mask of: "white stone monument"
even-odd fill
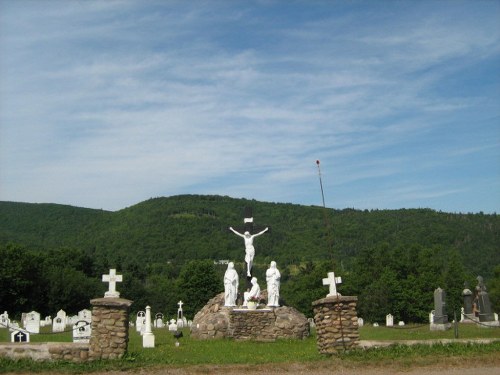
[[[178,307],[177,318],[177,323],[178,329],[182,329],[184,326],[183,314],[182,305],[185,304],[181,301],[178,302],[179,309]]]
[[[388,327],[392,327],[394,324],[393,316],[391,314],[387,314],[389,315],[386,315],[386,326]]]
[[[145,313],[144,311],[140,311],[137,313],[136,320],[136,324],[135,324],[137,333],[138,332],[142,332],[141,331],[145,323]]]
[[[358,318],[358,327],[360,328],[364,326],[364,322],[363,318],[359,317]]]
[[[7,311],[6,311],[2,314],[0,314],[0,328],[8,328],[10,324],[10,320]]]
[[[40,315],[37,311],[33,311],[31,312],[26,314],[25,327],[26,330],[31,333],[37,333],[37,335],[40,331]]]
[[[102,281],[104,282],[108,282],[109,284],[109,289],[105,294],[104,298],[118,298],[120,297],[120,293],[116,290],[116,283],[118,282],[122,282],[122,275],[117,275],[116,273],[116,269],[110,269],[110,271],[108,275],[103,275],[102,277]]]
[[[81,320],[77,322],[76,322],[74,326],[73,327],[73,342],[88,343],[89,343],[91,335],[91,323],[85,320]]]
[[[342,296],[337,292],[336,285],[342,283],[342,281],[341,277],[335,277],[335,276],[334,272],[330,272],[326,275],[328,275],[328,277],[323,279],[323,285],[328,285],[329,287],[329,292],[326,297],[332,297]]]
[[[63,332],[65,329],[67,316],[65,311],[61,309],[57,312],[56,316],[53,320],[52,327],[52,332]]]
[[[78,318],[79,320],[83,320],[88,322],[92,322],[91,321],[92,314],[90,310],[86,309],[85,309],[78,312]]]
[[[178,329],[178,327],[175,319],[172,319],[171,318],[170,323],[168,327],[169,331],[177,331]]]
[[[143,335],[142,333],[143,339],[143,347],[146,348],[154,348],[155,346],[155,337],[152,331],[151,322],[151,308],[150,306],[146,306],[145,319],[145,325]]]
[[[162,313],[158,313],[156,314],[155,315],[155,319],[154,326],[157,328],[164,328],[165,326],[164,321],[163,323],[164,315]]]

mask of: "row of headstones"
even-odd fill
[[[176,331],[183,328],[190,328],[192,324],[192,321],[187,319],[183,316],[177,319],[170,319],[170,321],[165,321],[163,313],[157,313],[153,322],[154,328],[168,328],[169,331]],[[146,325],[146,311],[139,311],[137,314],[135,325],[131,322],[130,324],[132,327],[135,326],[137,332],[143,333]]]
[[[90,339],[91,333],[91,322],[84,320],[79,320],[73,325],[72,330],[73,342],[88,343]],[[17,322],[11,321],[7,329],[11,330],[11,342],[30,342],[30,335],[35,332],[30,331],[26,328],[21,328]]]
[[[80,321],[91,322],[91,311],[87,309],[82,310],[76,315],[68,317],[64,310],[59,310],[55,318],[53,319],[49,316],[45,317],[45,319],[41,321],[41,316],[38,312],[34,311],[27,313],[23,313],[21,317],[21,323],[25,330],[31,333],[40,333],[40,328],[47,326],[52,325],[52,332],[63,332],[68,326],[73,328],[75,324]],[[7,328],[14,325],[18,327],[20,325],[10,320],[7,311],[0,315],[0,326]]]

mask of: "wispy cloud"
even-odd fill
[[[497,3],[448,2],[387,3],[384,9],[362,2],[361,8],[350,2],[320,3],[296,2],[283,9],[283,3],[183,2],[90,1],[89,2],[1,2],[0,15],[0,200],[46,201],[118,209],[152,196],[188,193],[211,193],[307,204],[317,203],[315,159],[321,159],[327,188],[335,191],[328,203],[335,207],[350,206],[377,208],[427,206],[450,211],[497,211],[500,200],[495,194],[475,195],[467,174],[473,168],[476,183],[498,175],[498,77],[500,32],[495,15],[500,9]],[[468,156],[473,156],[469,166],[460,163]]]

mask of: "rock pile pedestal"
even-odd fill
[[[290,339],[302,339],[309,336],[309,323],[304,315],[297,310],[291,307],[282,307],[270,308],[262,306],[256,310],[241,309],[229,307],[224,307],[224,293],[221,293],[209,301],[195,316],[191,328],[191,337],[198,339],[207,339],[230,338],[237,340],[274,341],[281,338]]]
[[[121,358],[126,353],[128,344],[129,311],[132,301],[120,298],[100,298],[89,301],[93,307],[92,312],[92,331],[89,346],[89,359],[92,360]]]
[[[356,310],[357,302],[357,296],[332,296],[315,301],[312,303],[314,314],[314,320],[317,332],[317,345],[318,349],[321,354],[335,354],[358,347],[359,338],[358,319]]]

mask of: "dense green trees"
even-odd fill
[[[163,312],[168,318],[176,315],[178,300],[183,299],[185,312],[190,318],[211,297],[222,290],[222,275],[226,267],[212,264],[215,259],[231,259],[242,272],[244,251],[242,240],[227,230],[228,226],[242,225],[244,206],[253,207],[256,224],[271,226],[271,232],[256,239],[255,274],[265,289],[264,273],[271,260],[276,260],[282,275],[282,301],[311,316],[311,301],[326,296],[328,290],[320,281],[332,270],[344,279],[339,289],[342,294],[359,296],[359,314],[368,321],[382,321],[388,312],[405,321],[426,321],[432,306],[433,291],[438,287],[445,289],[450,313],[459,310],[464,280],[474,286],[477,274],[483,275],[498,312],[500,268],[500,218],[496,215],[448,214],[425,209],[380,211],[335,210],[286,204],[268,203],[216,196],[178,196],[167,198],[155,198],[116,212],[110,212],[49,204],[45,205],[0,202],[0,309],[15,314],[35,309],[43,314],[53,314],[61,308],[71,313],[88,306],[88,301],[103,294],[106,288],[100,276],[115,267],[124,277],[124,282],[117,286],[123,297],[133,300],[133,313],[149,304],[155,312]],[[241,271],[240,290],[244,289],[245,281]]]

